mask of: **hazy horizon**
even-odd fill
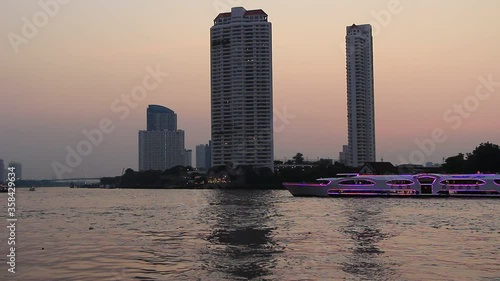
[[[346,75],[345,70],[345,29],[347,25],[371,23],[374,29],[374,60],[376,151],[377,159],[400,164],[416,151],[421,151],[415,142],[430,138],[435,130],[440,129],[446,140],[436,144],[435,151],[424,156],[424,162],[441,162],[443,158],[471,151],[482,142],[500,143],[497,108],[500,103],[500,40],[494,27],[500,26],[500,1],[492,0],[420,1],[402,0],[360,1],[245,1],[229,0],[194,2],[175,0],[168,1],[152,0],[148,1],[116,0],[103,1],[59,0],[25,1],[8,0],[0,2],[0,33],[4,38],[0,43],[0,86],[2,92],[0,106],[0,160],[22,162],[24,178],[53,178],[53,161],[65,164],[67,145],[75,149],[79,142],[86,139],[81,131],[97,129],[102,119],[109,119],[115,130],[104,135],[103,140],[64,178],[112,176],[119,175],[124,168],[138,169],[138,131],[146,128],[146,109],[149,104],[164,105],[178,114],[178,128],[186,131],[186,148],[195,150],[195,145],[207,143],[210,138],[210,28],[219,12],[229,12],[231,6],[242,6],[248,9],[264,9],[273,27],[274,112],[279,116],[288,113],[291,118],[275,120],[275,159],[291,158],[299,151],[311,161],[319,157],[337,159],[343,145],[347,143]],[[156,68],[169,75],[150,80],[160,82],[126,115],[116,108],[123,95],[129,95]],[[43,20],[44,10],[39,3],[57,3],[46,23],[26,37],[23,32],[26,21]],[[454,112],[456,104],[465,104],[464,113]]]

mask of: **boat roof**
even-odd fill
[[[500,174],[406,174],[400,175],[396,174],[390,175],[382,175],[360,174],[338,174],[338,177],[320,178],[317,180],[335,180],[352,178],[361,179],[367,178],[376,179],[384,179],[388,180],[395,179],[412,179],[428,177],[440,178],[451,179],[465,179],[469,178],[474,179],[480,178],[481,179],[500,179]],[[351,176],[343,176],[345,175],[353,175]]]

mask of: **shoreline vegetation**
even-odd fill
[[[261,168],[255,169],[250,166],[243,166],[233,167],[229,165],[214,167],[207,171],[199,171],[191,167],[179,166],[163,171],[154,170],[142,171],[135,171],[128,168],[122,176],[107,178],[102,178],[99,185],[105,188],[144,189],[284,189],[278,177],[268,168]]]
[[[178,166],[162,171],[155,170],[141,171],[135,171],[131,169],[127,169],[122,176],[102,178],[99,184],[92,187],[111,188],[144,189],[285,189],[282,184],[284,182],[310,182],[322,177],[326,177],[340,173],[354,172],[353,168],[348,167],[337,162],[333,163],[327,160],[323,160],[313,163],[307,163],[299,160],[300,164],[287,163],[287,165],[276,160],[274,173],[270,168],[266,167],[257,168],[245,165],[234,166],[230,164],[212,167],[207,171],[199,171],[191,167]]]
[[[319,178],[332,177],[341,173],[359,173],[361,168],[355,168],[327,159],[322,159],[313,162],[305,161],[302,153],[298,153],[287,162],[275,161],[275,168],[273,172],[270,168],[258,168],[243,165],[235,166],[230,163],[226,165],[213,167],[206,171],[199,171],[191,167],[178,166],[162,171],[157,170],[135,171],[129,168],[120,176],[101,178],[99,182],[94,183],[74,182],[69,187],[90,188],[154,189],[284,189],[282,182],[313,182]],[[395,167],[389,163],[394,170],[378,171],[374,174],[406,174],[429,173],[454,174],[493,173],[500,173],[500,149],[498,145],[487,142],[481,144],[470,153],[461,153],[447,158],[441,166],[428,168],[417,165],[401,165]],[[16,181],[16,187],[68,187],[68,181],[52,180],[22,180]]]
[[[284,189],[282,182],[312,182],[319,178],[332,177],[341,173],[358,173],[361,169],[352,167],[324,158],[314,162],[304,161],[303,153],[297,153],[292,159],[284,163],[280,161],[275,161],[275,168],[273,172],[270,168],[257,168],[245,165],[234,166],[230,162],[226,165],[213,167],[205,172],[199,171],[191,167],[177,166],[164,171],[157,171],[151,170],[138,172],[128,168],[122,176],[101,179],[99,187],[138,189]],[[409,165],[401,165],[397,168],[391,165],[395,170],[378,171],[379,174],[391,174],[442,173],[455,174],[480,173],[500,173],[500,149],[498,145],[487,142],[482,143],[471,152],[466,154],[460,153],[456,156],[448,157],[441,166],[428,168]]]

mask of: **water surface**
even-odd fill
[[[6,264],[0,266],[2,280],[454,280],[500,280],[500,199],[463,199],[441,198],[432,199],[364,198],[297,198],[284,191],[172,190],[149,190],[40,188],[33,192],[18,188],[17,257],[16,275],[8,273]],[[0,250],[3,262],[7,253],[7,228],[2,226]],[[6,194],[0,194],[3,206],[0,218],[6,226]]]

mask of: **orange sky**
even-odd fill
[[[493,84],[488,98],[481,100],[457,128],[453,128],[458,114],[453,112],[448,117],[456,117],[447,121],[442,117],[445,112],[466,101],[471,103],[480,78],[491,76],[493,81],[500,81],[500,38],[496,29],[500,24],[500,1],[490,0],[412,1],[408,0],[356,1],[258,1],[230,0],[204,1],[156,0],[142,1],[120,0],[96,1],[74,0],[57,5],[58,9],[39,30],[17,46],[18,54],[11,43],[12,34],[23,36],[24,17],[31,22],[44,11],[37,1],[4,0],[0,2],[0,32],[4,38],[0,43],[0,159],[23,162],[25,177],[48,178],[55,176],[51,164],[55,161],[65,164],[66,146],[74,147],[85,138],[80,132],[97,128],[100,120],[108,117],[116,127],[71,173],[65,173],[65,177],[119,175],[124,167],[137,169],[137,131],[146,127],[145,112],[148,104],[161,104],[178,112],[179,128],[186,130],[186,147],[192,149],[210,138],[209,30],[217,13],[229,11],[231,6],[243,6],[247,9],[263,8],[273,24],[274,109],[295,115],[281,132],[275,132],[275,158],[289,158],[299,151],[311,160],[320,157],[337,158],[343,144],[347,143],[346,93],[344,36],[346,25],[370,23],[374,25],[375,114],[377,157],[398,164],[419,149],[414,141],[429,138],[435,128],[442,128],[448,139],[422,160],[440,162],[442,158],[461,152],[469,152],[482,142],[500,143],[498,108],[500,101],[500,85]],[[123,120],[110,107],[112,102],[142,83],[147,66],[157,66],[170,75]]]

